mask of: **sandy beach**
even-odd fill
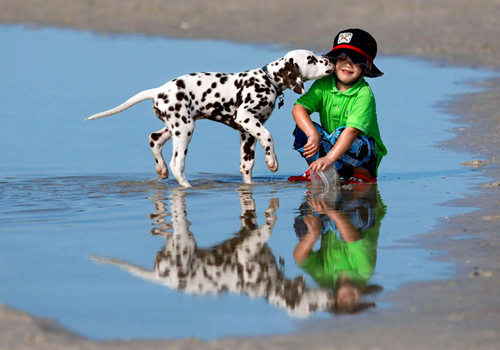
[[[335,330],[318,327],[312,332],[285,336],[227,339],[204,343],[196,339],[184,340],[95,342],[78,336],[62,328],[52,320],[40,319],[0,304],[0,349],[229,349],[500,349],[500,185],[500,77],[477,83],[484,91],[455,97],[442,107],[456,118],[458,127],[450,131],[457,137],[443,143],[443,147],[474,155],[463,166],[472,167],[482,181],[477,193],[444,204],[479,209],[469,213],[442,220],[433,231],[417,238],[415,244],[445,252],[438,259],[453,262],[457,272],[453,279],[407,284],[389,297],[395,303],[384,315],[384,319],[368,314],[361,318],[347,317]],[[478,67],[500,72],[500,28],[498,21],[500,2],[496,0],[469,1],[461,0],[447,0],[432,2],[420,0],[339,2],[286,0],[245,2],[241,1],[161,0],[0,0],[0,23],[71,28],[108,33],[139,33],[165,37],[222,39],[240,42],[280,44],[287,47],[312,49],[320,53],[329,51],[334,34],[339,30],[350,27],[361,27],[372,33],[379,43],[379,55],[412,56],[457,66]],[[465,232],[473,238],[464,240],[452,239]]]

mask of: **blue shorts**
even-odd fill
[[[359,135],[355,140],[347,152],[338,160],[333,164],[341,177],[348,178],[352,176],[353,172],[353,167],[357,167],[369,170],[373,178],[376,173],[377,155],[375,151],[375,144],[373,138],[369,136]],[[305,159],[310,163],[321,157],[325,156],[333,147],[345,127],[338,127],[332,134],[328,134],[318,123],[312,122],[320,134],[320,151],[312,157]],[[297,125],[293,133],[295,139],[292,147],[299,152],[304,159],[303,148],[306,143],[308,138]]]

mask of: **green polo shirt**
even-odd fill
[[[383,156],[387,155],[387,150],[381,139],[377,118],[375,98],[369,84],[362,78],[346,92],[341,92],[337,89],[334,76],[330,75],[321,79],[315,81],[307,92],[298,99],[296,103],[306,107],[310,113],[318,112],[320,116],[320,121],[324,129],[329,133],[342,126],[353,127],[359,130],[365,135],[371,136],[375,142],[375,150],[378,156],[377,168]]]

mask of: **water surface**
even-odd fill
[[[369,81],[376,95],[380,126],[390,154],[382,161],[378,186],[370,190],[318,196],[303,184],[288,184],[286,177],[303,172],[305,165],[291,149],[293,122],[290,111],[297,94],[287,91],[284,108],[277,110],[266,125],[275,138],[280,170],[274,175],[267,170],[262,150],[257,146],[254,186],[243,186],[239,174],[239,135],[228,128],[208,121],[198,122],[187,160],[187,175],[194,188],[179,190],[174,180],[157,181],[147,135],[162,127],[147,101],[119,115],[86,123],[83,118],[121,103],[140,90],[155,87],[179,75],[197,71],[235,72],[259,67],[285,54],[283,48],[234,44],[220,41],[171,40],[132,35],[103,36],[85,32],[50,29],[31,30],[20,26],[4,26],[0,28],[2,51],[0,70],[0,150],[0,302],[39,316],[52,318],[76,332],[94,339],[194,337],[213,339],[228,336],[288,333],[298,331],[310,320],[335,317],[330,312],[292,307],[259,283],[232,291],[229,286],[221,293],[211,292],[206,278],[198,292],[169,280],[150,277],[156,261],[162,264],[169,242],[176,242],[172,235],[181,234],[183,250],[197,259],[180,261],[209,261],[208,256],[233,256],[239,243],[262,248],[252,256],[267,267],[266,277],[274,287],[311,292],[309,298],[327,300],[329,291],[296,264],[292,255],[299,241],[296,223],[313,199],[352,218],[382,208],[375,244],[376,263],[368,284],[383,289],[366,298],[378,305],[365,312],[382,312],[388,305],[376,302],[384,293],[410,281],[445,278],[453,272],[453,266],[430,259],[441,252],[424,250],[407,241],[431,229],[440,218],[461,213],[468,209],[447,207],[438,204],[470,193],[471,171],[459,164],[468,158],[437,147],[438,142],[450,137],[451,117],[435,106],[454,95],[473,90],[468,83],[489,77],[492,73],[483,70],[446,67],[430,62],[401,58],[381,57],[376,60],[386,75]],[[269,232],[268,239],[258,238],[258,230]],[[163,153],[169,158],[169,144]],[[319,209],[311,212],[321,218]],[[253,261],[246,259],[250,271]]]

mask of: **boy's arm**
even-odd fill
[[[310,164],[309,169],[311,172],[318,171],[324,171],[335,163],[351,146],[356,138],[362,131],[352,127],[346,127],[339,137],[337,141],[334,146],[326,156],[320,158],[314,162]]]
[[[292,114],[295,122],[300,129],[305,133],[308,138],[307,142],[303,149],[304,149],[303,154],[308,158],[313,156],[319,151],[320,139],[319,134],[317,130],[313,124],[309,114],[309,110],[305,107],[299,104],[295,104],[292,110]]]
[[[312,215],[307,215],[309,216],[304,217],[304,222],[307,227],[307,232],[297,245],[294,251],[293,255],[296,263],[301,264],[306,260],[313,248],[320,235],[320,222],[319,218]]]

